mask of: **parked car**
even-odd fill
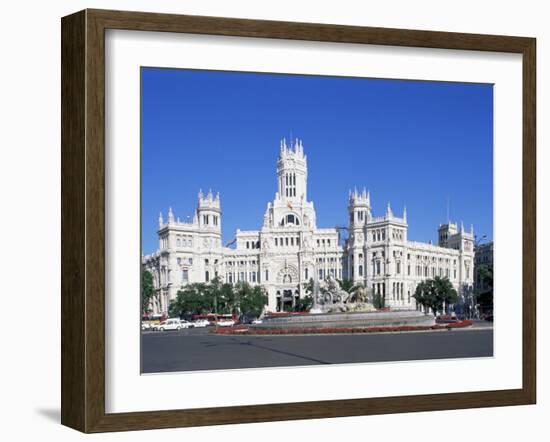
[[[216,324],[220,327],[230,327],[234,325],[235,325],[235,321],[232,319],[220,319],[222,320],[218,320]]]
[[[141,326],[142,330],[153,330],[153,325],[151,323],[147,322],[142,322]]]
[[[182,328],[191,328],[195,326],[193,323],[185,320],[180,320],[181,329]]]
[[[260,319],[256,319],[252,321],[251,320],[251,324],[261,324],[264,322]]]
[[[210,325],[210,323],[208,320],[204,319],[199,319],[193,322],[193,324],[194,327],[206,327]]]
[[[188,328],[188,326],[184,326],[179,318],[171,318],[164,321],[162,322],[155,327],[155,330],[163,331],[168,330],[179,330],[182,328]]]

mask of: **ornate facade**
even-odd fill
[[[159,250],[154,254],[142,257],[143,268],[152,272],[156,291],[153,306],[154,313],[166,312],[170,301],[176,297],[177,291],[188,283],[207,282],[217,276],[227,283],[242,281],[262,285],[268,292],[268,311],[279,311],[294,305],[298,298],[305,296],[305,286],[311,278],[321,280],[331,276],[338,279],[350,279],[384,296],[386,305],[396,308],[415,309],[414,290],[420,281],[437,276],[448,277],[461,296],[470,293],[473,284],[474,244],[473,226],[469,231],[450,222],[439,226],[439,245],[409,241],[406,208],[401,217],[394,215],[389,204],[384,215],[376,217],[372,215],[369,192],[350,191],[348,204],[349,222],[348,227],[318,228],[314,203],[307,198],[307,160],[301,140],[294,140],[290,146],[283,139],[277,163],[277,189],[274,200],[267,203],[261,229],[253,231],[237,231],[235,240],[227,246],[222,245],[221,225],[222,217],[220,195],[198,193],[198,204],[192,222],[179,222],[170,208],[166,222],[161,214],[159,218]],[[340,240],[341,229],[349,230],[345,241]]]

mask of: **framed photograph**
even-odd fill
[[[62,18],[62,423],[85,433],[528,404],[536,401],[536,277],[535,38],[98,10],[87,10]]]

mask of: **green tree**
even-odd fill
[[[492,312],[493,308],[493,269],[485,264],[483,264],[478,267],[477,271],[480,279],[481,285],[480,283],[481,289],[479,289],[475,295],[475,300],[481,311],[486,312]]]
[[[259,286],[250,286],[247,282],[236,285],[236,297],[238,300],[238,306],[240,314],[249,318],[258,318],[262,313],[264,308],[268,301],[268,297],[263,287]]]
[[[426,309],[432,309],[435,316],[437,312],[442,306],[442,303],[440,304],[435,294],[435,289],[434,285],[433,280],[429,279],[428,280],[422,281],[417,285],[415,292],[416,293],[412,296],[416,299],[417,303],[424,307]]]
[[[169,314],[171,317],[195,314],[208,313],[211,309],[207,292],[207,285],[203,283],[194,283],[186,286],[181,290],[178,291],[175,299],[170,302],[169,309]]]
[[[235,303],[235,293],[234,289],[232,285],[228,283],[223,283],[220,287],[218,292],[216,292],[215,305],[215,312],[220,313],[228,314],[233,312],[234,307]]]
[[[419,283],[413,296],[416,299],[417,303],[432,311],[435,317],[438,312],[448,308],[448,306],[456,303],[458,296],[456,292],[448,278],[441,278],[437,276],[433,279],[428,279]]]
[[[153,276],[148,270],[143,270],[141,276],[141,298],[142,312],[147,314],[150,310],[149,308],[150,302],[154,294]]]
[[[441,299],[445,312],[449,314],[449,306],[455,304],[458,300],[458,295],[452,284],[448,278],[442,278],[437,275],[434,279],[434,283],[436,292],[436,296]]]
[[[203,297],[203,304],[202,309],[208,313],[217,312],[220,305],[223,305],[222,292],[223,283],[220,278],[217,276],[208,283],[203,285],[202,289]]]

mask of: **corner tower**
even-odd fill
[[[364,283],[366,275],[366,248],[365,228],[367,224],[371,219],[371,214],[370,195],[364,188],[361,194],[356,189],[352,192],[350,189],[348,207],[349,217],[349,237],[347,243],[348,252],[347,263],[347,273],[349,278],[356,282]]]
[[[207,228],[216,232],[221,233],[221,210],[219,193],[214,197],[211,190],[205,197],[201,191],[199,191],[198,198],[197,215],[199,228]]]

